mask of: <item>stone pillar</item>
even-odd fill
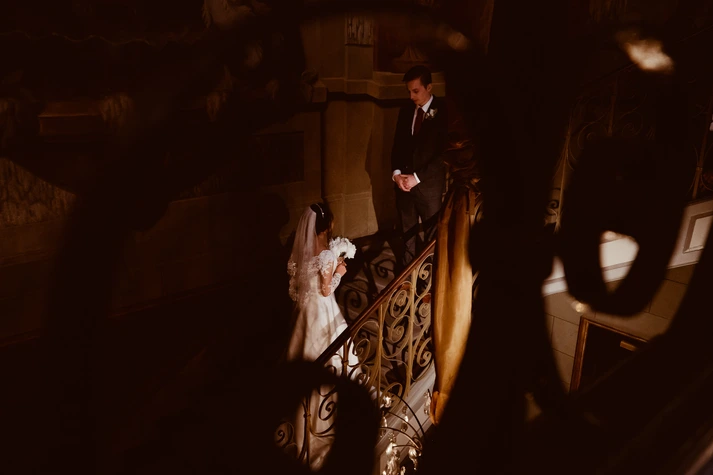
[[[351,238],[363,236],[376,232],[377,228],[372,199],[370,176],[367,169],[367,158],[370,154],[373,129],[374,105],[372,101],[354,101],[330,100],[323,116],[324,143],[322,164],[323,178],[323,195],[335,214],[335,233],[345,235]],[[371,80],[373,75],[373,21],[370,17],[361,15],[349,15],[341,18],[343,40],[340,45],[343,51],[343,67],[341,75],[347,83],[351,80]],[[328,61],[335,67],[338,62],[331,58],[323,58],[323,64]],[[330,23],[329,28],[334,31],[334,25]]]
[[[378,229],[372,194],[372,180],[383,178],[382,154],[378,151],[376,157],[373,145],[373,136],[378,135],[381,144],[382,129],[374,127],[375,104],[370,101],[330,101],[324,114],[323,182],[323,195],[335,214],[335,233],[345,235],[351,238],[374,234]]]
[[[373,39],[373,21],[370,17],[362,15],[348,15],[345,20],[345,44],[346,56],[345,75],[346,79],[372,79],[374,58]]]
[[[329,101],[323,115],[323,130],[322,169],[322,193],[324,198],[330,206],[335,216],[335,234],[344,234],[344,199],[347,179],[345,171],[345,166],[347,150],[347,129],[346,125],[347,107],[346,101]]]
[[[387,231],[393,229],[397,219],[395,199],[394,184],[391,178],[391,152],[399,109],[397,105],[388,107],[375,105],[374,112],[373,130],[370,150],[366,165],[371,182],[372,200],[375,223],[369,223],[375,227],[375,231]]]
[[[346,181],[344,212],[345,212],[344,231],[347,236],[357,237],[371,234],[376,231],[372,200],[372,192],[370,178],[367,172],[367,158],[370,154],[370,146],[373,134],[382,132],[373,128],[374,109],[376,105],[371,101],[348,102],[346,122],[347,126],[346,155],[345,171],[346,175]]]

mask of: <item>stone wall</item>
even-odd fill
[[[120,260],[114,288],[113,307],[115,313],[125,311],[133,306],[149,305],[162,299],[224,282],[256,277],[242,275],[257,235],[269,253],[281,254],[284,243],[305,205],[321,198],[321,111],[309,111],[260,132],[278,153],[282,148],[283,138],[302,147],[300,180],[273,183],[261,187],[258,194],[241,189],[255,177],[245,176],[239,162],[190,190],[186,190],[172,202],[157,224],[147,231],[131,233]],[[3,194],[0,204],[0,313],[0,342],[34,334],[41,326],[57,251],[64,241],[69,215],[75,200],[74,195],[47,182],[5,159],[0,159],[0,188]]]
[[[262,167],[250,166],[261,176],[246,176],[239,159],[201,184],[178,195],[156,226],[144,233],[135,233],[127,243],[117,279],[113,307],[119,309],[239,277],[245,233],[266,233],[266,239],[286,243],[305,207],[324,198],[333,208],[336,217],[335,232],[353,239],[392,229],[397,221],[389,161],[399,104],[408,97],[399,74],[374,70],[375,26],[369,17],[353,18],[339,15],[310,22],[301,27],[308,67],[319,75],[311,107],[284,123],[275,124],[256,134],[259,154],[251,160],[264,162]],[[66,221],[76,197],[71,192],[51,184],[7,160],[0,158],[0,313],[4,317],[0,327],[0,340],[39,329],[56,250],[62,243]],[[64,169],[53,168],[54,176],[91,177],[90,167],[95,166],[90,158],[73,159],[71,145],[62,144],[53,157],[54,144],[43,160],[54,159]],[[251,229],[241,217],[261,212],[260,229]],[[434,92],[440,96],[446,93],[442,74],[434,74]],[[244,193],[243,185],[260,183],[258,195]],[[93,124],[102,118],[88,117]]]
[[[369,18],[355,17],[334,17],[314,23],[304,36],[306,45],[322,45],[307,55],[309,65],[317,71],[328,92],[328,100],[323,119],[324,140],[323,159],[323,197],[333,208],[336,217],[335,232],[354,238],[392,229],[397,221],[390,165],[390,156],[399,105],[409,96],[401,80],[402,74],[375,70],[373,24]],[[434,92],[439,95],[445,95],[445,86],[442,75],[434,74]]]

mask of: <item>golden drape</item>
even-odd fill
[[[460,185],[452,188],[446,199],[440,215],[437,232],[434,301],[432,312],[433,320],[433,337],[436,374],[436,382],[431,407],[431,419],[436,424],[440,421],[456,378],[460,364],[464,354],[470,328],[474,277],[469,254],[470,233],[478,212],[480,202],[478,193],[471,187]]]

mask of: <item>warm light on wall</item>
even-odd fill
[[[618,34],[617,37],[621,47],[627,54],[631,60],[642,70],[663,73],[671,73],[674,69],[674,63],[671,57],[664,52],[661,41],[651,38],[641,39],[636,31],[627,30]]]

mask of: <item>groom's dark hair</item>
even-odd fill
[[[316,214],[315,231],[318,235],[327,230],[331,227],[332,222],[334,218],[332,213],[327,204],[321,202],[310,205],[310,207]]]
[[[415,79],[420,79],[421,84],[425,87],[432,83],[432,79],[431,72],[426,66],[420,65],[416,65],[408,70],[403,77],[403,82],[406,83],[411,81]]]

